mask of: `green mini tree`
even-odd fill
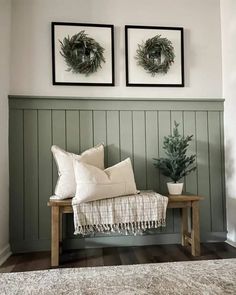
[[[172,179],[175,184],[182,178],[190,173],[196,169],[194,163],[196,159],[196,155],[192,155],[188,156],[186,155],[189,144],[192,140],[193,135],[187,136],[180,136],[178,128],[179,124],[175,121],[174,123],[173,134],[166,137],[164,137],[163,150],[164,148],[167,158],[160,158],[158,159],[154,158],[154,166],[160,170],[162,174]]]

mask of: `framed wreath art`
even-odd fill
[[[125,26],[126,50],[126,86],[136,86],[179,87],[184,87],[184,63],[183,40],[183,28],[162,27],[142,26]]]
[[[89,24],[52,22],[52,51],[53,85],[60,85],[105,86],[114,86],[114,32],[113,25],[105,25]]]

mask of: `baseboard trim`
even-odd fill
[[[227,243],[232,246],[236,248],[236,242],[233,241],[229,239],[227,239],[226,242]]]
[[[0,250],[0,266],[7,260],[12,253],[11,254],[10,244],[7,244],[4,248]]]
[[[108,236],[78,239],[74,238],[63,240],[63,249],[74,249],[93,248],[112,247],[139,246],[156,245],[161,244],[159,245],[170,244],[181,244],[181,238],[180,233],[169,233],[171,234],[163,233],[148,235],[126,236],[124,237],[119,235],[110,237]],[[226,232],[211,232],[209,233],[205,233],[201,234],[201,242],[221,242],[226,240]]]
[[[113,236],[101,236],[82,238],[73,238],[73,237],[63,240],[63,249],[78,249],[91,248],[112,247],[135,246],[139,246],[165,244],[180,244],[180,233],[160,233],[158,234],[145,235],[129,236],[123,236],[119,235]],[[11,242],[11,249],[13,253],[18,253],[40,251],[50,251],[50,241],[51,240],[47,239],[39,240],[31,240],[17,241]],[[201,242],[219,242],[226,241],[227,232],[210,232],[206,233],[201,233]]]

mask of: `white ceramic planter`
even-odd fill
[[[167,184],[168,190],[170,195],[181,195],[182,193],[183,187],[183,183],[179,183],[169,182]]]

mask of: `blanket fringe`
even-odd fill
[[[83,236],[88,235],[92,233],[118,233],[128,235],[132,234],[133,235],[141,234],[147,230],[147,229],[163,227],[166,225],[166,221],[163,219],[160,220],[148,221],[141,221],[125,223],[113,224],[106,224],[90,225],[76,226],[74,234],[79,234]]]

